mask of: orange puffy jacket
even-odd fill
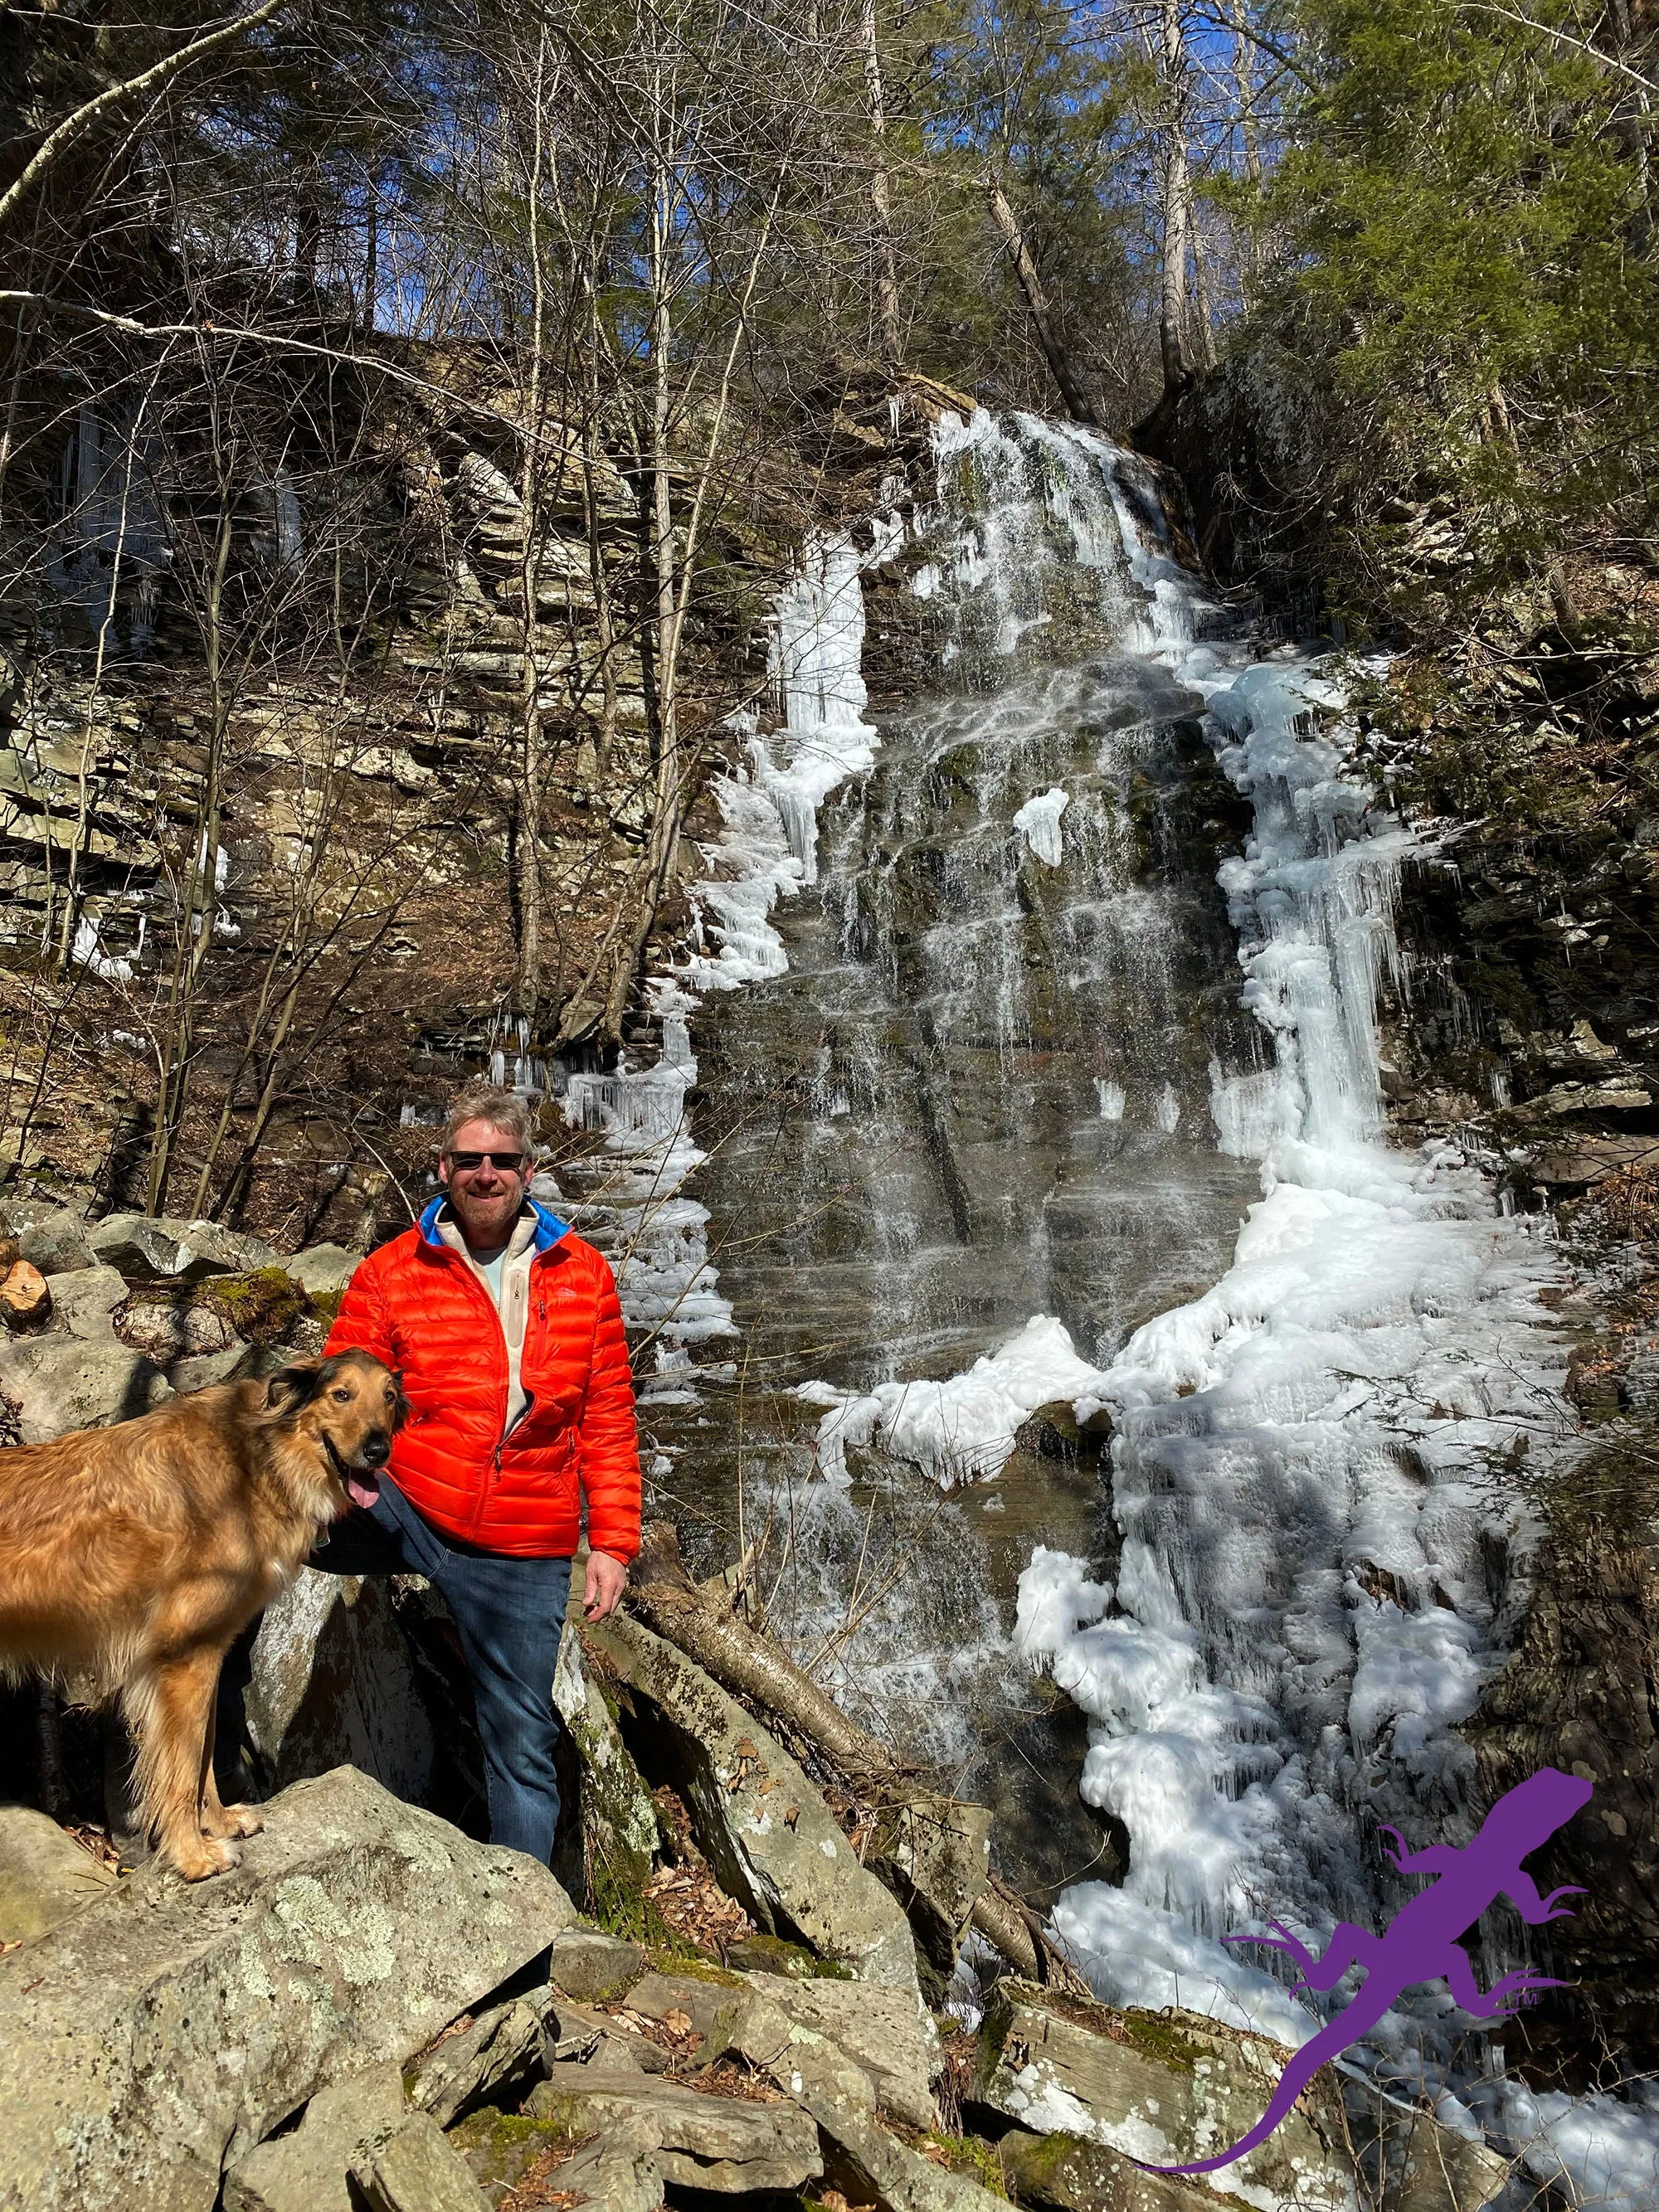
[[[604,1256],[539,1205],[520,1380],[531,1402],[508,1437],[503,1437],[508,1398],[507,1350],[495,1305],[459,1254],[436,1237],[438,1199],[411,1229],[372,1253],[356,1268],[343,1294],[326,1351],[363,1348],[399,1372],[412,1413],[393,1444],[388,1470],[402,1493],[437,1528],[490,1553],[520,1557],[562,1557],[574,1553],[580,1535],[579,1486],[587,1497],[589,1544],[625,1562],[639,1550],[641,1489],[631,1374],[615,1279]]]

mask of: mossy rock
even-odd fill
[[[739,1974],[710,1961],[707,1957],[687,1948],[671,1937],[668,1942],[647,1945],[647,1954],[652,1970],[665,1975],[679,1975],[738,1990],[745,1986]]]
[[[1060,2131],[1036,2136],[1017,2128],[1004,2138],[996,2155],[1004,2178],[1002,2194],[1012,2194],[1019,2203],[1055,2208],[1055,2212],[1243,2212],[1244,2201],[1234,2194],[1180,2178],[1147,2172],[1126,2154],[1106,2145]]]
[[[1113,2016],[1127,2039],[1153,2059],[1192,2072],[1211,2054],[1162,2014],[1133,2008]],[[1078,2018],[1078,2025],[1091,2025],[1087,2018]]]
[[[482,2189],[499,2185],[514,2188],[530,2166],[550,2147],[568,2145],[573,2139],[571,2130],[555,2120],[508,2113],[484,2106],[449,2130],[447,2139],[460,2152]]]
[[[918,2147],[927,2152],[935,2150],[943,2152],[950,2171],[973,2181],[993,2194],[1006,2198],[1010,2194],[1000,2147],[976,2136],[948,2135],[934,2130],[919,2140]]]
[[[1007,1977],[996,1985],[978,2031],[981,2081],[988,2081],[1000,2060],[1017,2003],[1030,2004],[1093,2034],[1133,2047],[1158,2063],[1192,2073],[1212,2055],[1164,2013],[1133,2008],[1120,2011],[1091,1999],[1070,1996]]]
[[[282,1340],[301,1318],[312,1311],[313,1303],[303,1288],[278,1265],[237,1275],[215,1276],[200,1285],[192,1302],[211,1307],[222,1315],[238,1336],[249,1344],[270,1345]]]
[[[850,1980],[855,1978],[841,1962],[823,1958],[805,1947],[763,1931],[757,1931],[730,1947],[726,1954],[728,1964],[744,1972],[769,1973],[799,1980],[819,1978]]]

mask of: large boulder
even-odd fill
[[[49,1277],[92,1267],[95,1259],[84,1220],[70,1209],[49,1206],[20,1206],[14,1205],[7,1207],[7,1215],[18,1237],[21,1255]]]
[[[1247,2201],[1225,2189],[1225,2175],[1186,2178],[1148,2172],[1127,2155],[1101,2142],[1059,2131],[1035,2136],[1017,2129],[1003,2138],[999,2148],[1005,2177],[1020,2203],[1051,2208],[1051,2212],[1246,2212]]]
[[[597,1929],[580,1924],[563,1932],[555,1942],[550,1960],[550,1984],[577,2001],[609,2000],[624,1993],[647,1972],[646,1956],[638,1945]]]
[[[27,1445],[46,1443],[75,1431],[112,1424],[146,1413],[173,1395],[167,1379],[151,1361],[114,1340],[53,1334],[34,1339],[0,1341],[0,1391],[17,1442]]]
[[[753,1991],[763,1995],[796,2028],[827,2040],[869,2076],[878,2104],[910,2126],[925,2130],[936,2126],[939,2119],[929,2081],[939,2066],[938,2035],[930,2014],[907,1992],[823,1979],[802,1980],[768,1976],[746,1978]]]
[[[236,1871],[191,1887],[152,1863],[39,1942],[0,1960],[0,2207],[16,2212],[212,2212],[223,2174],[319,2090],[384,2061],[410,2058],[446,2025],[538,1954],[575,1915],[550,1871],[526,1856],[473,1843],[435,1816],[399,1803],[365,1776],[345,1768],[285,1791],[265,1808],[266,1826]]]
[[[338,1577],[307,1569],[267,1607],[251,1654],[252,1678],[244,1697],[247,1729],[276,1787],[344,1765],[357,1767],[400,1797],[419,1802],[428,1790],[435,1758],[434,1735],[406,1639],[393,1613],[391,1590],[385,1577]]]
[[[103,1895],[118,1880],[114,1869],[83,1847],[46,1814],[24,1806],[0,1806],[0,1944],[27,1943],[40,1936]]]
[[[428,2116],[416,2114],[386,2140],[369,2142],[355,2158],[349,2171],[369,2212],[489,2212],[489,2205],[463,2157]]]
[[[142,1353],[159,1367],[167,1368],[178,1360],[222,1353],[234,1346],[240,1351],[241,1343],[227,1316],[210,1304],[184,1304],[170,1298],[147,1297],[142,1289],[126,1298],[112,1317],[112,1327],[122,1342]]]
[[[796,1762],[719,1685],[665,1641],[635,1622],[616,1617],[588,1632],[618,1686],[624,1736],[647,1781],[672,1783],[686,1805],[696,1838],[726,1891],[768,1932],[804,1942],[865,1980],[918,1990],[915,1946],[908,1922],[892,1894],[861,1863],[823,1800]]]
[[[1072,2135],[1151,2165],[1171,2165],[1210,2155],[1242,2139],[1260,2119],[1292,2053],[1282,2045],[1181,2009],[1118,2011],[1085,2000],[1054,1998],[1027,1984],[1004,1982],[991,2002],[981,2033],[983,2073],[975,2093],[979,2102],[1035,2133]],[[1355,2183],[1340,2101],[1334,2090],[1318,2082],[1267,2141],[1224,2172],[1221,2185],[1295,2212],[1351,2212]]]

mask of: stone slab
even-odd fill
[[[796,1762],[720,1686],[665,1641],[633,1621],[616,1616],[589,1632],[592,1641],[648,1715],[653,1755],[666,1765],[685,1802],[699,1842],[723,1887],[767,1931],[802,1941],[819,1954],[847,1966],[860,1979],[918,1991],[915,1945],[908,1922],[894,1897],[860,1862],[836,1820]]]
[[[525,2087],[542,2069],[550,2039],[556,2042],[560,2027],[551,1991],[544,1990],[482,2010],[461,2032],[447,2035],[410,2069],[405,2087],[409,2103],[446,2129],[478,2101],[498,2101],[515,2087]]]
[[[573,2136],[622,2132],[630,2143],[653,2156],[666,2182],[720,2193],[796,2190],[823,2172],[817,2130],[807,2113],[794,2103],[708,2095],[654,2078],[578,2066],[558,2068],[532,2092],[526,2108],[532,2116],[564,2126]]]
[[[392,2133],[402,2124],[405,2111],[400,2067],[394,2062],[372,2066],[349,2078],[322,2088],[311,2099],[298,2128],[259,2145],[226,2175],[222,2212],[358,2212],[351,2199],[347,2172],[356,2154],[374,2138]]]

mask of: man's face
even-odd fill
[[[489,1121],[475,1120],[463,1124],[454,1132],[448,1152],[440,1158],[439,1175],[468,1243],[488,1249],[505,1243],[525,1198],[530,1165],[513,1133]],[[512,1155],[517,1165],[505,1168],[496,1164]]]

